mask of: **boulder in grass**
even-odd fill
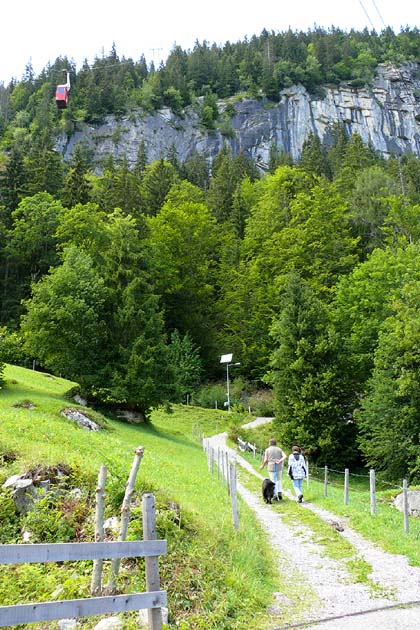
[[[113,616],[115,617],[110,617],[102,619],[96,626],[95,624],[94,630],[121,630],[123,626],[121,620],[117,617]]]
[[[94,422],[78,409],[70,408],[66,408],[68,409],[63,409],[60,413],[67,418],[77,423],[81,427],[87,430],[92,431],[100,431],[101,427],[96,423]]]
[[[147,628],[149,627],[148,622],[148,613],[147,609],[141,609],[138,614],[137,621],[140,629],[141,628]],[[161,610],[162,618],[162,624],[167,625],[168,623],[168,609],[167,607],[163,607],[159,610]]]
[[[411,491],[407,491],[408,505],[408,512],[410,516],[416,517],[420,516],[420,491]],[[404,511],[403,502],[403,493],[400,493],[394,500],[393,504],[398,510],[402,512]]]

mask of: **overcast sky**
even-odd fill
[[[166,0],[143,2],[136,0],[74,0],[63,2],[48,0],[5,0],[2,4],[0,31],[0,80],[7,84],[12,77],[21,78],[26,65],[30,60],[37,75],[48,62],[53,63],[57,57],[66,55],[75,61],[78,70],[85,58],[91,63],[95,57],[109,52],[114,41],[119,56],[132,57],[136,62],[143,53],[148,62],[165,60],[175,43],[187,50],[193,48],[195,40],[221,44],[241,40],[246,36],[259,35],[264,28],[277,32],[289,29],[306,31],[315,25],[326,28],[333,25],[346,30],[369,28],[380,32],[385,26],[391,26],[396,33],[403,27],[420,26],[420,2],[416,0],[308,0],[214,0],[206,2],[195,0]]]

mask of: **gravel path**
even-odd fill
[[[263,503],[262,498],[238,483],[238,491],[257,516],[272,542],[273,549],[279,554],[279,570],[298,570],[300,582],[309,584],[317,598],[304,618],[307,629],[332,630],[362,629],[369,626],[370,630],[420,629],[420,607],[411,607],[407,609],[377,610],[420,601],[420,567],[410,567],[406,557],[387,553],[345,525],[342,534],[355,548],[355,554],[368,562],[372,568],[370,579],[375,585],[374,589],[365,584],[353,583],[344,563],[326,557],[323,548],[314,542],[310,531],[303,526],[293,527],[282,522],[282,513]],[[221,447],[235,457],[237,463],[258,478],[264,479],[252,466],[235,451],[226,446],[226,432],[208,439],[214,448]],[[343,522],[342,519],[306,501],[300,506],[304,509],[310,509],[324,519]],[[272,608],[274,625],[276,615],[287,603],[287,597],[275,593],[276,603]],[[254,427],[272,419],[259,418],[245,427]],[[300,623],[293,625],[273,626],[271,628],[299,627]],[[295,500],[291,493],[285,492],[289,499]],[[321,623],[313,623],[321,620],[326,620]]]

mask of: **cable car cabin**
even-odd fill
[[[69,88],[67,84],[62,85],[58,85],[56,89],[55,99],[58,109],[64,109],[69,106]]]

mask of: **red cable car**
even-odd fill
[[[66,72],[67,82],[64,84],[57,85],[56,89],[55,98],[58,109],[66,109],[69,105],[70,78],[69,72],[66,70],[63,71]]]

